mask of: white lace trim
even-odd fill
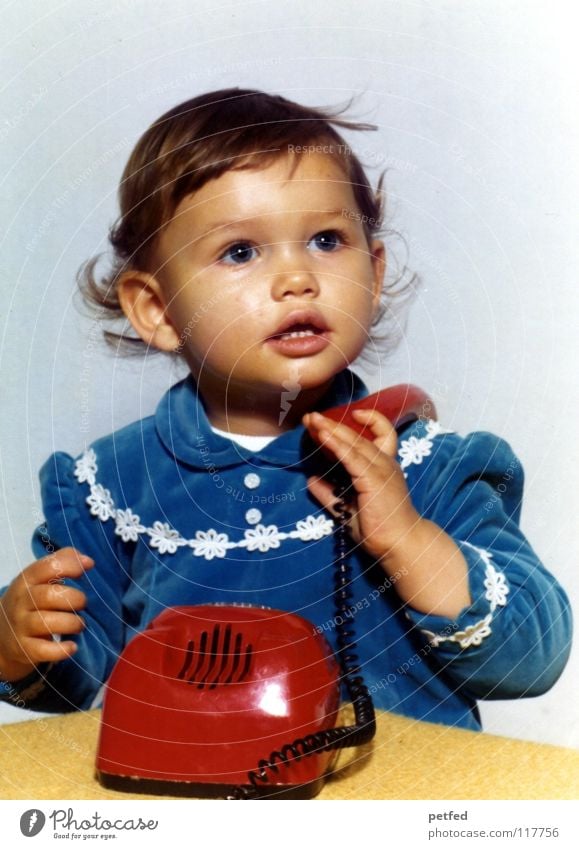
[[[192,549],[194,555],[208,560],[225,557],[228,550],[242,548],[263,553],[280,547],[280,543],[288,539],[298,539],[305,542],[318,540],[332,533],[335,523],[324,515],[309,515],[297,522],[294,528],[288,532],[280,531],[277,525],[258,524],[253,528],[246,530],[242,539],[232,541],[227,534],[218,532],[214,529],[196,531],[194,539],[187,539],[165,522],[155,521],[150,528],[141,523],[141,518],[129,508],[123,509],[115,507],[110,491],[97,482],[96,477],[98,471],[97,458],[94,449],[90,448],[76,461],[74,474],[79,483],[86,483],[91,490],[86,500],[92,514],[104,522],[112,518],[115,522],[115,533],[125,542],[136,542],[142,534],[148,537],[150,545],[162,554],[175,554],[178,548],[187,546]],[[401,441],[399,451],[400,465],[403,470],[413,464],[420,464],[431,452],[434,437],[440,434],[453,432],[444,429],[435,420],[427,420],[424,424],[426,436],[421,438],[413,436]]]
[[[436,647],[445,642],[454,642],[459,644],[461,648],[465,649],[471,646],[479,646],[485,638],[492,634],[491,625],[496,609],[507,604],[507,596],[509,589],[504,573],[497,570],[491,562],[491,554],[484,549],[477,547],[463,540],[463,545],[467,545],[478,553],[485,564],[485,576],[484,585],[486,589],[485,598],[489,603],[489,613],[482,619],[461,631],[456,631],[450,635],[442,634],[437,634],[425,629],[421,629],[422,633],[426,635],[431,646]]]
[[[227,534],[218,532],[214,529],[196,531],[194,539],[186,539],[166,522],[155,521],[150,528],[143,524],[140,517],[129,508],[121,509],[116,507],[110,492],[95,480],[98,468],[96,455],[92,447],[76,461],[74,474],[79,482],[88,484],[90,492],[86,499],[91,514],[104,522],[113,519],[115,523],[115,533],[125,542],[136,542],[141,535],[148,536],[150,545],[161,554],[174,554],[181,547],[190,547],[194,555],[208,560],[225,557],[228,550],[242,548],[263,553],[280,547],[281,542],[290,539],[297,539],[306,542],[318,540],[332,533],[335,523],[324,515],[309,515],[296,523],[293,529],[287,532],[280,531],[277,525],[267,525],[261,524],[246,530],[242,539],[231,540]]]
[[[431,454],[433,443],[433,439],[438,435],[446,433],[452,433],[453,431],[445,429],[436,421],[429,419],[424,424],[426,435],[422,437],[411,436],[407,439],[401,441],[398,454],[401,469],[404,471],[409,465],[420,465],[423,459]]]

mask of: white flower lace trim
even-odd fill
[[[143,525],[139,516],[129,508],[124,509],[116,508],[110,492],[95,480],[98,470],[97,458],[94,449],[90,448],[76,461],[74,474],[79,483],[86,483],[91,491],[86,500],[92,514],[105,523],[109,518],[115,520],[115,533],[125,542],[136,542],[142,534],[148,536],[150,545],[162,554],[174,554],[179,547],[190,546],[194,555],[208,560],[225,557],[228,550],[242,548],[263,553],[280,547],[280,543],[288,539],[298,539],[305,542],[320,539],[332,533],[334,524],[332,520],[322,515],[316,516],[310,515],[296,523],[295,528],[288,532],[283,532],[275,525],[259,525],[245,531],[243,539],[231,540],[228,535],[215,530],[197,531],[194,539],[186,539],[166,522],[155,521],[151,527]],[[453,432],[444,429],[434,419],[422,423],[427,434],[423,437],[412,436],[401,441],[398,453],[402,470],[413,464],[421,464],[424,458],[430,455],[434,437],[440,434]]]
[[[451,642],[458,643],[464,649],[474,646],[479,646],[486,637],[490,636],[492,632],[491,625],[497,607],[504,607],[507,603],[507,596],[509,589],[504,573],[497,570],[491,561],[491,554],[487,551],[463,540],[462,544],[467,545],[478,553],[485,565],[485,576],[484,585],[486,589],[485,598],[489,603],[489,613],[482,619],[461,631],[456,631],[450,635],[442,634],[437,634],[425,629],[421,629],[422,633],[426,635],[431,646],[436,647],[445,642]]]
[[[195,556],[211,560],[215,558],[224,558],[228,550],[244,548],[262,553],[278,548],[284,540],[295,539],[306,542],[318,540],[332,533],[335,523],[324,515],[310,515],[296,522],[295,527],[288,532],[280,531],[277,525],[258,525],[245,531],[243,539],[231,540],[227,534],[218,532],[214,529],[196,531],[194,539],[186,539],[166,522],[155,521],[150,528],[143,524],[140,517],[129,508],[124,509],[116,508],[110,492],[95,480],[98,470],[96,455],[92,447],[76,461],[74,474],[79,483],[86,483],[91,490],[86,499],[91,514],[104,522],[113,519],[115,523],[115,533],[125,542],[135,542],[143,535],[148,537],[150,545],[161,554],[175,554],[180,547],[190,547]]]
[[[426,436],[422,437],[411,436],[407,439],[401,441],[398,454],[401,469],[404,471],[409,465],[420,465],[425,457],[431,455],[434,437],[442,434],[454,432],[444,428],[436,421],[429,419],[424,424]],[[407,478],[407,472],[403,475]]]

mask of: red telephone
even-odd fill
[[[367,690],[359,676],[352,635],[337,627],[337,659],[326,640],[304,618],[277,610],[220,604],[167,608],[125,647],[106,685],[96,766],[99,779],[107,787],[145,793],[197,796],[312,798],[319,792],[337,749],[370,741],[375,732],[374,710]],[[366,429],[349,415],[352,408],[378,409],[399,428],[417,418],[437,416],[429,398],[415,386],[399,385],[353,403],[325,411],[325,415],[347,424],[366,437]],[[345,558],[345,520],[337,523],[336,588],[335,595],[338,611],[348,607],[350,574]],[[355,710],[356,725],[336,727],[341,681],[346,685]]]

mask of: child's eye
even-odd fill
[[[316,249],[325,252],[330,252],[335,250],[339,245],[343,244],[343,239],[337,230],[327,230],[316,234],[308,243],[308,246],[312,246]]]
[[[256,248],[247,242],[238,242],[228,247],[225,252],[221,255],[220,260],[228,264],[244,264],[255,258],[256,252]]]

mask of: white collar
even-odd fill
[[[278,436],[261,436],[232,433],[221,430],[211,425],[211,430],[218,435],[231,440],[235,442],[243,447],[257,453],[271,443]]]

